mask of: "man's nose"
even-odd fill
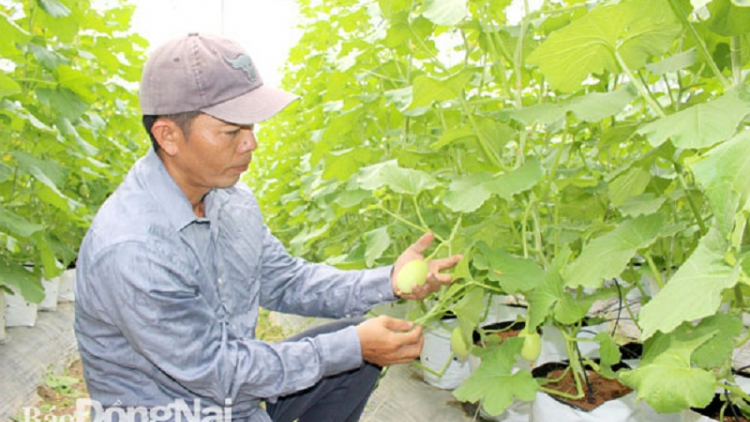
[[[257,143],[255,135],[253,129],[242,129],[241,141],[238,147],[238,152],[240,153],[253,152],[257,147]]]

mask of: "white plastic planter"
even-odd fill
[[[623,396],[606,402],[591,410],[585,410],[543,392],[538,392],[532,406],[530,422],[598,422],[602,421],[613,422],[682,422],[680,413],[662,414],[657,412],[643,400],[637,401],[637,392],[633,391]],[[543,367],[537,367],[532,372],[535,377],[544,376],[550,369],[565,364],[555,363],[549,363]],[[618,363],[613,369],[617,370]]]
[[[611,422],[682,422],[680,414],[659,414],[644,401],[636,402],[637,393],[633,392],[618,399],[607,402],[589,412],[579,409],[555,399],[546,393],[538,392],[532,407],[530,422],[600,422],[604,421]]]
[[[15,294],[10,294],[4,293],[6,303],[5,310],[5,327],[32,327],[36,324],[38,305],[34,303],[27,302],[20,293],[16,290]]]
[[[458,324],[456,319],[441,321],[441,326],[433,329],[426,329],[424,333],[424,344],[420,358],[422,365],[428,369],[423,369],[423,375],[424,381],[433,386],[443,389],[453,389],[458,387],[470,374],[470,369],[467,361],[463,361],[458,358],[451,355],[450,337],[452,329]]]
[[[76,272],[76,268],[72,268],[64,271],[60,277],[60,283],[58,297],[58,302],[69,302],[75,300],[74,291]]]
[[[57,309],[58,298],[59,294],[60,277],[56,277],[51,279],[43,279],[42,282],[43,287],[45,296],[41,303],[39,303],[38,308],[41,311],[53,311]]]

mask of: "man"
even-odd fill
[[[432,234],[424,235],[398,258],[394,266],[360,271],[344,271],[289,256],[264,223],[252,191],[237,182],[250,163],[256,141],[252,125],[273,116],[297,97],[265,86],[248,55],[232,41],[193,33],[169,42],[154,51],[145,65],[140,94],[144,122],[154,147],[135,164],[122,184],[101,208],[79,250],[75,331],[96,419],[180,420],[179,410],[242,421],[357,421],[383,366],[409,362],[418,357],[423,343],[422,330],[409,322],[386,317],[339,321],[278,343],[265,343],[254,339],[259,307],[301,315],[341,318],[363,315],[373,305],[398,299],[395,278],[406,262],[421,258],[432,241]],[[421,299],[452,279],[439,271],[455,267],[460,256],[431,261],[427,283],[402,298]]]

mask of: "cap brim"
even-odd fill
[[[200,110],[203,112],[217,118],[230,123],[242,125],[248,125],[258,123],[266,120],[272,117],[278,113],[299,97],[288,92],[268,87],[262,85],[257,88],[242,95],[216,105]]]

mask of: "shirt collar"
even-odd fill
[[[195,221],[204,221],[194,214],[191,204],[179,186],[168,172],[162,161],[152,147],[140,163],[139,173],[142,184],[164,211],[166,217],[178,232]],[[210,192],[208,196],[212,196]]]

